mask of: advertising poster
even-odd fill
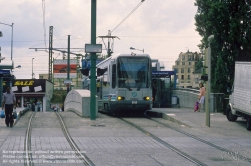
[[[53,64],[53,68],[54,78],[67,78],[67,60],[61,60],[63,59],[59,60],[55,59]],[[70,60],[70,66],[69,77],[72,78],[76,78],[77,76],[77,60],[73,59],[74,60]]]

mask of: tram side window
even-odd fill
[[[116,65],[114,65],[116,64],[112,65],[112,88],[115,88],[116,84]]]
[[[107,77],[107,72],[106,72],[103,77],[103,85],[102,86],[106,88],[109,87],[108,76]]]

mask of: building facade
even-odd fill
[[[198,62],[201,57],[202,59],[202,55],[201,53],[193,52],[195,53],[191,52],[188,51],[184,53],[182,52],[180,53],[178,58],[175,62],[175,66],[174,64],[172,68],[175,72],[176,70],[177,82],[177,87],[180,88],[197,88],[199,83],[202,72],[200,74],[200,71],[195,71],[195,67]]]

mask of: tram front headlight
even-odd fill
[[[124,100],[126,98],[122,96],[118,96],[117,99],[118,100]]]
[[[150,101],[150,96],[145,96],[143,99],[147,101]]]

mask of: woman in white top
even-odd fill
[[[199,103],[199,107],[198,112],[200,112],[201,105],[204,103],[205,95],[206,91],[204,86],[201,82],[199,85],[200,89],[200,94],[198,96]]]

